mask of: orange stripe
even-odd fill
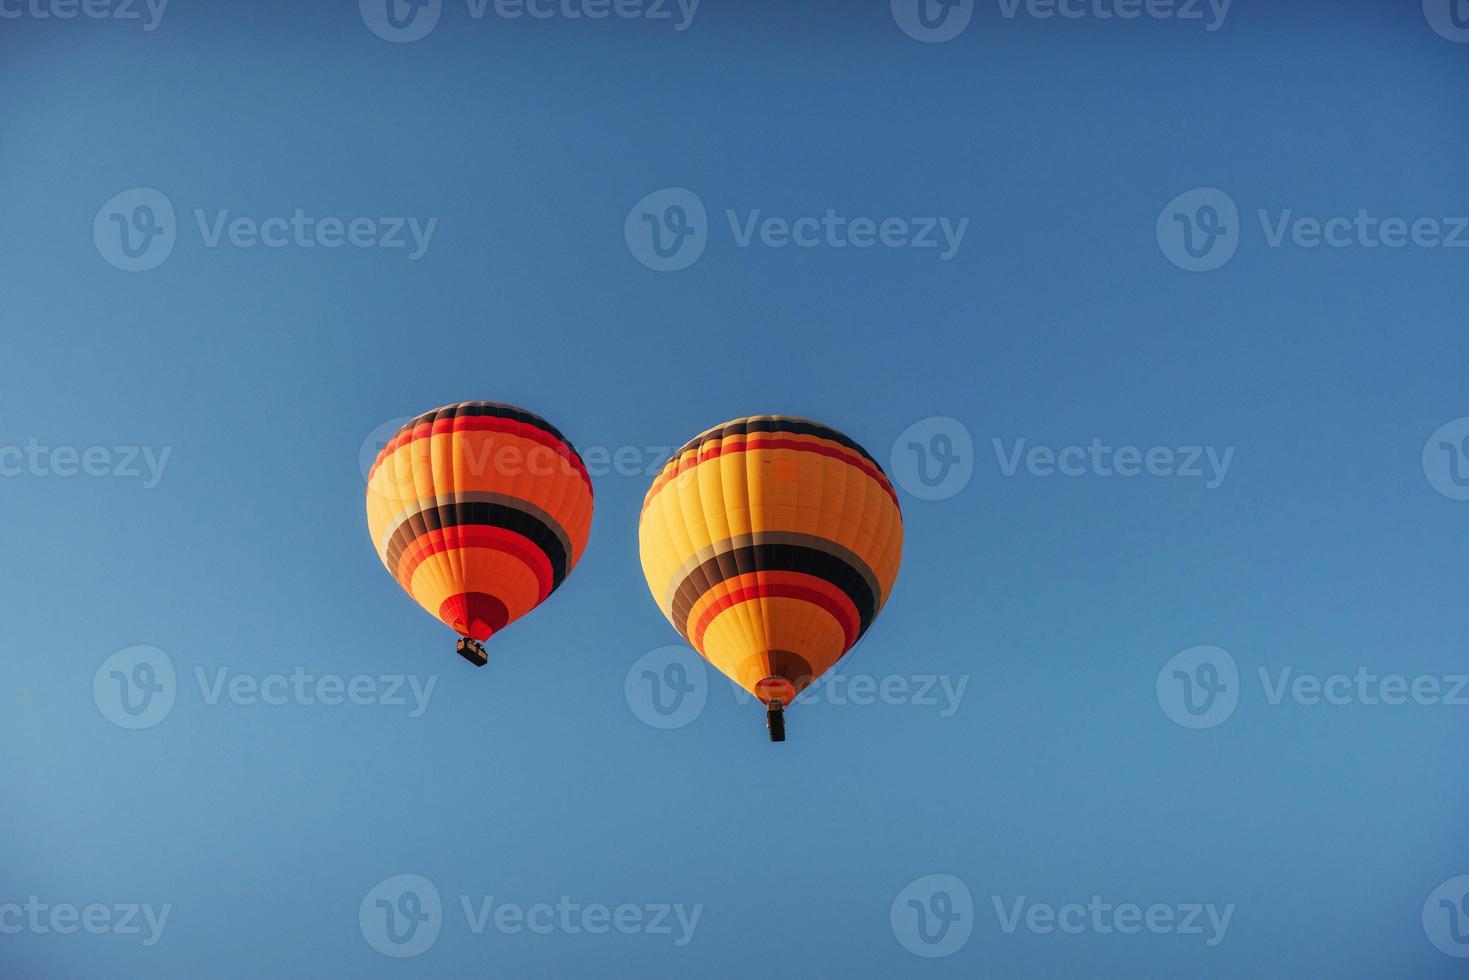
[[[427,558],[437,553],[464,548],[480,548],[502,552],[517,558],[533,572],[540,586],[539,602],[545,599],[553,589],[553,570],[547,555],[531,541],[518,533],[486,525],[461,525],[427,532],[415,539],[404,551],[399,560],[395,577],[406,589],[411,582],[414,570]]]
[[[846,638],[846,648],[851,649],[858,637],[858,619],[855,607],[843,596],[839,598],[827,590],[790,581],[771,580],[767,575],[762,580],[736,588],[717,598],[699,615],[690,633],[691,644],[699,651],[702,647],[704,633],[719,613],[741,602],[762,598],[788,598],[810,602],[828,612],[841,626]],[[822,581],[811,576],[798,576],[817,582]]]

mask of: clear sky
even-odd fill
[[[158,19],[49,18],[57,0],[2,0],[0,26],[1,445],[6,678],[0,702],[0,973],[7,977],[803,976],[1456,976],[1469,949],[1463,755],[1469,705],[1447,704],[1465,660],[1466,428],[1437,429],[1469,414],[1464,294],[1469,251],[1442,244],[1468,209],[1464,110],[1469,48],[1412,3],[1236,1],[1221,24],[1075,5],[1075,20],[982,1],[957,36],[927,44],[915,11],[885,3],[703,1],[689,23],[630,16],[513,18],[446,0],[425,36],[398,40],[380,5],[173,0]],[[711,424],[765,411],[816,417],[862,442],[898,481],[908,537],[895,595],[834,682],[788,713],[789,742],[768,744],[760,711],[721,677],[685,670],[694,707],[671,719],[650,705],[677,637],[648,594],[637,560],[637,510],[660,456]],[[549,602],[493,639],[480,671],[453,656],[452,634],[402,594],[376,559],[363,518],[362,445],[387,421],[467,398],[519,403],[551,419],[594,463],[597,508],[587,557]],[[121,706],[120,678],[159,689]],[[1386,674],[1419,686],[1396,705]]]

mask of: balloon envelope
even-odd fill
[[[902,557],[902,519],[896,494],[879,464],[857,443],[829,426],[796,417],[765,415],[734,420],[705,431],[674,454],[645,496],[639,530],[641,560],[649,588],[667,618],[697,651],[730,678],[767,704],[786,703],[834,664],[862,637],[890,595]]]
[[[370,471],[365,499],[371,537],[386,568],[413,599],[460,635],[481,641],[532,610],[560,586],[585,551],[593,508],[592,485],[581,457],[560,432],[540,416],[520,408],[495,402],[462,402],[427,412],[408,422],[383,448]]]

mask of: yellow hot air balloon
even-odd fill
[[[413,418],[382,448],[370,472],[366,497],[368,526],[380,558],[401,587],[418,603],[461,635],[457,652],[478,666],[488,662],[482,642],[544,601],[562,583],[585,551],[593,508],[593,491],[586,467],[576,450],[556,428],[536,414],[498,402],[467,402],[448,405]]]
[[[681,448],[663,468],[645,497],[639,527],[641,563],[652,595],[675,628],[709,662],[765,704],[772,741],[784,740],[783,709],[816,678],[838,661],[863,635],[890,595],[901,561],[903,523],[896,494],[879,464],[856,442],[828,426],[801,418],[760,414],[710,428]]]

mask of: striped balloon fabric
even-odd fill
[[[368,525],[381,561],[414,600],[465,638],[459,651],[477,664],[485,661],[478,643],[530,611],[559,587],[585,551],[593,509],[593,491],[586,467],[576,450],[552,424],[525,409],[493,402],[464,402],[439,408],[412,419],[382,448],[369,474],[366,499]]]
[[[666,464],[645,497],[639,528],[641,561],[650,590],[667,618],[697,651],[731,679],[777,711],[851,650],[886,602],[898,573],[902,546],[902,518],[896,494],[878,463],[856,442],[828,426],[796,417],[764,415],[738,419],[707,430],[680,449]]]

